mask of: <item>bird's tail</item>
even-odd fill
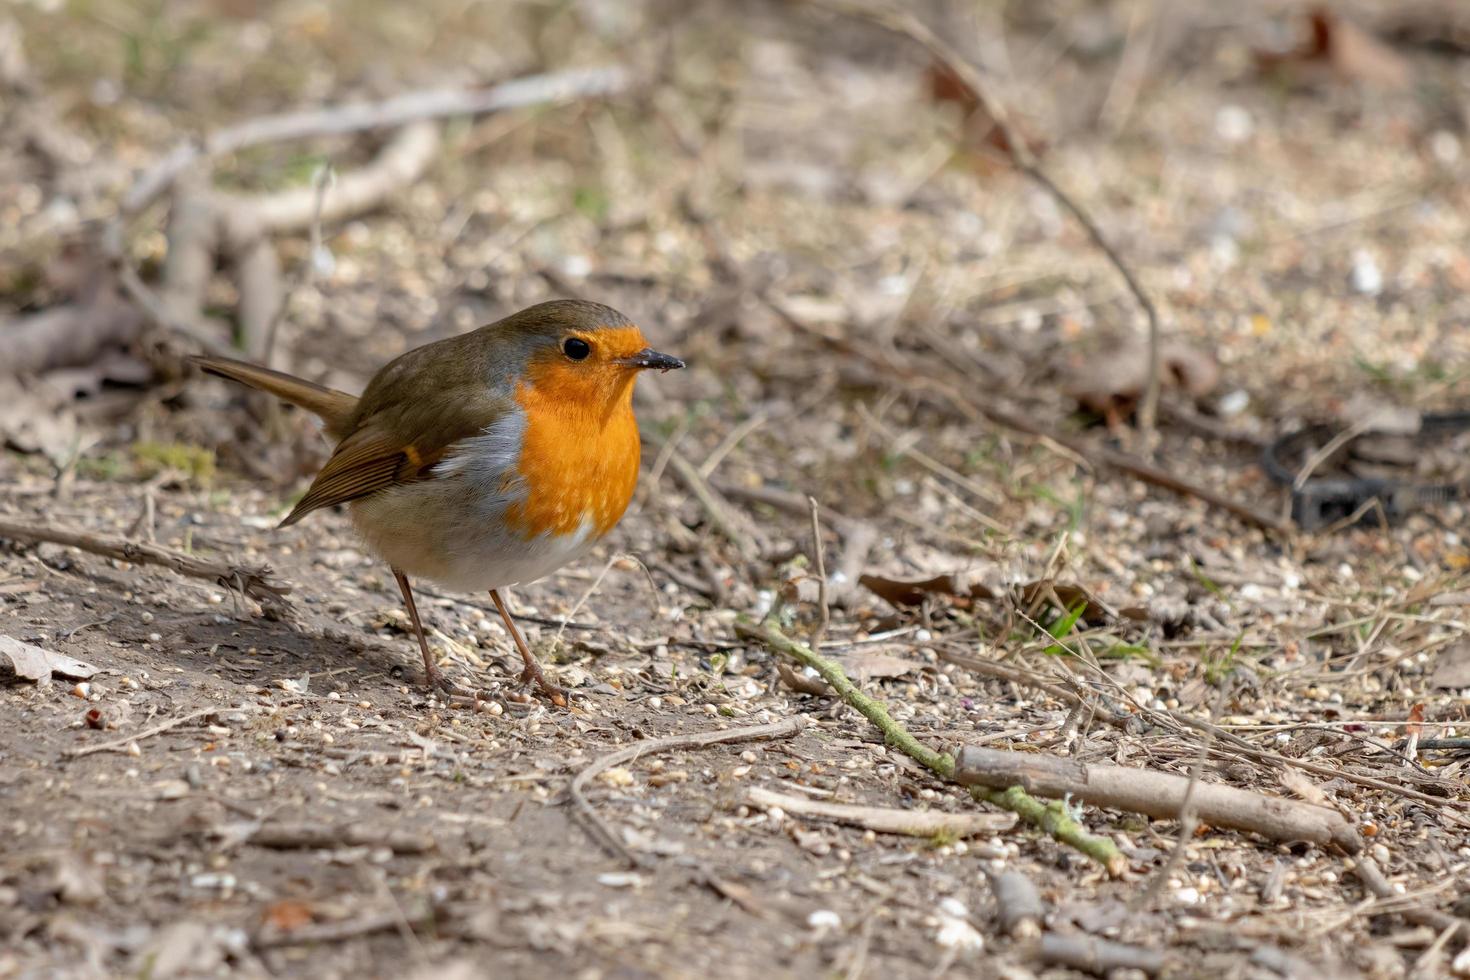
[[[215,356],[194,356],[189,360],[205,371],[266,392],[316,415],[321,419],[328,434],[338,439],[343,437],[355,412],[358,401],[356,396],[248,362]]]

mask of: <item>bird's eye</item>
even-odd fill
[[[575,361],[583,360],[589,356],[591,348],[588,342],[578,337],[570,337],[564,341],[562,347],[563,351],[568,358]]]

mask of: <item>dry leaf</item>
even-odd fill
[[[12,674],[19,681],[44,682],[56,676],[80,680],[89,678],[97,672],[97,668],[78,660],[25,643],[8,636],[0,635],[0,681]]]
[[[1305,801],[1318,805],[1328,805],[1327,796],[1316,783],[1299,770],[1291,767],[1282,767],[1279,771],[1279,780],[1286,789]]]
[[[998,595],[982,583],[970,581],[966,573],[951,573],[918,580],[902,580],[869,574],[861,575],[859,583],[896,607],[921,605],[927,595],[941,595],[961,599],[975,599],[994,600]]]
[[[1445,650],[1437,656],[1430,683],[1435,689],[1459,689],[1470,688],[1470,643],[1460,643]]]
[[[987,158],[993,158],[996,151],[1009,161],[1011,154],[1011,145],[1004,130],[998,126],[973,88],[944,62],[935,59],[927,70],[930,95],[935,102],[959,104],[965,116],[962,144],[973,151],[984,151]],[[1033,156],[1039,156],[1046,151],[1046,142],[1031,132],[1025,124],[1012,116],[1009,126]]]
[[[811,695],[825,695],[831,693],[829,688],[825,681],[818,677],[811,676],[804,671],[799,673],[784,663],[777,662],[776,668],[781,681],[790,689],[799,693]]]
[[[1149,360],[1147,343],[1140,339],[1128,338],[1103,351],[1069,350],[1060,373],[1059,387],[1083,408],[1104,417],[1110,426],[1118,425],[1135,411],[1147,384]],[[1216,359],[1208,352],[1179,341],[1165,340],[1160,348],[1160,383],[1163,390],[1176,390],[1195,402],[1210,394],[1219,385],[1220,373]]]
[[[1286,52],[1256,51],[1256,60],[1260,70],[1286,76],[1291,82],[1301,85],[1314,85],[1329,80],[1397,89],[1407,89],[1413,80],[1409,63],[1400,55],[1367,31],[1323,8],[1316,8],[1308,16],[1308,37],[1296,48]]]
[[[279,932],[288,933],[314,922],[314,913],[311,905],[303,901],[292,899],[283,899],[270,904],[262,913],[262,924]]]
[[[835,658],[850,678],[862,681],[903,676],[920,668],[921,664],[912,660],[876,653],[859,652]]]

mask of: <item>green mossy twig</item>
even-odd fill
[[[742,621],[736,624],[737,635],[761,642],[770,649],[816,671],[841,698],[883,732],[886,741],[943,779],[953,780],[955,761],[950,755],[934,751],[912,735],[888,713],[885,705],[860,691],[836,663],[812,651],[808,646],[789,637],[768,620],[758,625]],[[1044,804],[1016,785],[1005,790],[969,787],[971,798],[1011,811],[1060,842],[1072,847],[1101,864],[1113,877],[1121,876],[1128,863],[1112,840],[1090,834],[1070,816],[1062,800]]]

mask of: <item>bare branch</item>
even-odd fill
[[[121,202],[124,216],[136,214],[168,190],[179,176],[193,164],[261,144],[393,128],[422,121],[462,115],[471,115],[614,94],[629,86],[630,74],[620,66],[574,70],[524,77],[479,90],[437,90],[406,93],[382,101],[332,106],[257,118],[211,133],[200,144],[192,141],[180,145],[143,174]]]
[[[236,591],[257,600],[265,606],[278,608],[284,606],[290,587],[275,580],[269,566],[251,566],[212,562],[156,545],[140,543],[79,529],[25,523],[11,520],[0,520],[0,538],[29,542],[47,542],[78,548],[88,552],[136,564],[150,564],[169,568],[179,574],[210,581],[226,589]]]
[[[1179,819],[1188,805],[1193,807],[1199,819],[1214,826],[1251,831],[1277,841],[1307,841],[1320,845],[1335,844],[1353,854],[1364,846],[1356,830],[1338,811],[1326,807],[1277,798],[1219,784],[1199,783],[1190,794],[1190,779],[1173,774],[1126,767],[1086,764],[1067,759],[967,746],[958,754],[954,778],[962,784],[999,788],[1019,785],[1040,796],[1052,798],[1071,797],[1087,803],[1167,819]]]

